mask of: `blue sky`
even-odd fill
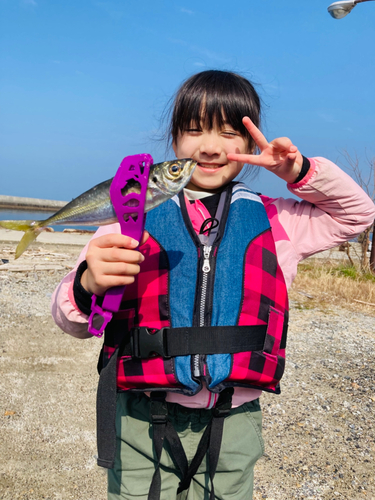
[[[263,131],[269,140],[279,136],[289,136],[305,156],[324,156],[334,161],[343,161],[342,151],[346,151],[363,159],[375,157],[375,2],[361,3],[343,20],[334,20],[326,13],[330,1],[320,0],[195,1],[157,1],[130,2],[123,0],[98,1],[84,0],[0,0],[0,194],[65,200],[69,200],[98,183],[114,175],[123,157],[131,154],[150,153],[156,161],[174,158],[160,140],[160,117],[169,99],[183,80],[200,70],[216,68],[239,72],[255,83],[264,103]],[[270,196],[290,196],[284,183],[268,172],[263,172],[251,184],[254,189]]]

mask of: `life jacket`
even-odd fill
[[[277,262],[275,246],[269,221],[264,207],[259,197],[242,183],[229,185],[219,227],[213,244],[209,247],[202,244],[194,230],[187,213],[184,196],[181,194],[162,204],[147,215],[146,229],[151,235],[141,249],[146,258],[134,283],[126,288],[120,311],[106,328],[102,364],[106,365],[116,348],[122,343],[140,342],[148,337],[151,342],[156,332],[166,328],[170,339],[174,333],[185,335],[184,328],[203,328],[189,331],[200,337],[207,330],[212,338],[215,328],[225,340],[235,333],[243,339],[246,334],[258,339],[253,345],[260,348],[231,353],[194,355],[172,356],[168,352],[166,357],[156,356],[145,359],[132,355],[129,348],[118,360],[117,390],[149,391],[164,390],[192,395],[198,393],[204,381],[211,392],[220,392],[224,387],[233,386],[250,387],[278,393],[280,380],[284,371],[288,310],[287,292],[282,272]],[[144,331],[139,334],[141,328],[148,330],[149,335]]]
[[[204,383],[210,391],[219,393],[236,386],[259,389],[275,393],[280,393],[279,382],[284,372],[288,314],[288,296],[283,274],[278,264],[272,231],[266,211],[260,197],[241,183],[230,183],[222,193],[216,215],[218,226],[204,235],[196,235],[189,217],[183,192],[148,213],[145,228],[151,235],[140,250],[146,256],[134,283],[126,287],[120,310],[106,327],[104,344],[98,368],[103,369],[102,394],[109,392],[107,379],[111,379],[112,391],[169,391],[192,395],[198,393]],[[107,402],[98,405],[103,407],[103,418],[98,423],[98,429],[105,426]],[[99,457],[98,464],[106,467],[108,460]],[[103,433],[102,441],[109,438]],[[108,369],[111,364],[117,371]]]

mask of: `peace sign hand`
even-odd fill
[[[272,172],[289,183],[294,183],[298,176],[302,168],[303,160],[302,156],[297,147],[293,145],[290,139],[285,137],[275,139],[269,143],[265,137],[261,132],[248,117],[243,117],[243,123],[246,128],[260,150],[260,155],[246,154],[239,154],[231,153],[227,155],[228,160],[251,164],[263,167]]]

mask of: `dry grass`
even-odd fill
[[[300,264],[298,269],[298,273],[289,294],[291,300],[295,301],[300,307],[307,308],[315,307],[329,309],[336,305],[375,316],[375,275],[369,272],[364,274],[357,268],[329,261],[323,262],[316,260],[310,260]],[[374,305],[361,304],[361,302],[369,303]]]

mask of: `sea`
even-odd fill
[[[56,212],[56,210],[52,211],[42,210],[43,211],[37,210],[38,211],[26,210],[2,208],[0,208],[0,220],[44,220],[48,218]],[[62,225],[53,225],[49,227],[51,227],[56,231],[61,232],[65,229],[71,228],[69,229],[86,230],[94,231],[98,228],[95,226],[88,226],[70,225],[66,226]]]

